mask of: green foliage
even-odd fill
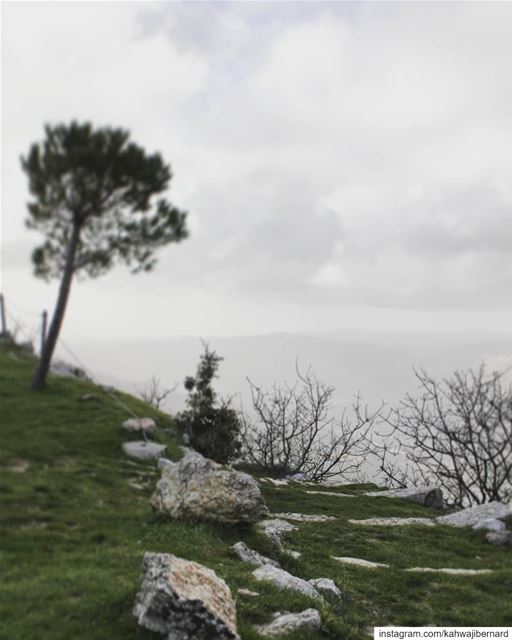
[[[218,368],[223,358],[219,356],[204,343],[204,352],[200,358],[195,377],[190,376],[185,379],[184,386],[188,393],[187,404],[187,409],[177,416],[178,423],[188,437],[191,446],[202,454],[219,462],[226,463],[236,458],[241,448],[240,437],[241,425],[238,413],[230,405],[228,400],[218,399],[212,384],[217,375]]]
[[[29,215],[26,223],[29,228],[41,231],[45,236],[44,243],[34,250],[32,257],[36,276],[46,279],[61,277],[69,252],[69,247],[73,229],[78,230],[78,242],[72,264],[73,272],[95,277],[107,272],[117,261],[125,262],[134,272],[150,270],[155,265],[154,250],[169,243],[183,240],[187,235],[185,214],[161,197],[153,206],[153,198],[167,190],[171,177],[171,170],[159,154],[147,155],[143,149],[129,140],[129,132],[107,127],[94,129],[90,123],[81,124],[72,121],[70,125],[45,126],[45,141],[32,145],[26,157],[22,158],[22,167],[29,179],[29,188],[34,200],[28,204]]]

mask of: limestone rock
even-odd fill
[[[125,454],[132,458],[143,460],[149,460],[158,458],[164,454],[166,447],[162,445],[153,442],[137,441],[125,442],[122,446]]]
[[[335,517],[321,514],[321,515],[310,514],[292,513],[287,513],[280,513],[272,514],[275,518],[303,522],[325,522],[338,519]]]
[[[155,421],[150,418],[146,417],[144,418],[132,418],[125,420],[122,424],[122,428],[129,432],[136,432],[148,434],[153,434],[155,430],[156,426]]]
[[[312,579],[308,581],[316,590],[330,602],[338,602],[342,598],[342,594],[340,590],[332,579],[326,578],[319,578],[317,579]]]
[[[164,466],[161,477],[151,500],[151,505],[158,511],[177,519],[208,520],[229,523],[252,523],[260,520],[268,514],[268,510],[263,499],[259,486],[252,476],[236,471],[228,470],[211,460],[205,458],[196,452],[188,452],[177,464]]]
[[[479,522],[471,527],[475,530],[484,530],[497,532],[504,531],[506,527],[505,523],[495,518],[490,518],[488,519],[479,521]]]
[[[235,604],[228,585],[211,570],[197,563],[185,560],[169,554],[157,553],[145,553],[143,563],[143,573],[141,589],[137,595],[133,613],[144,628],[163,634],[170,640],[239,640],[236,628],[236,617]]]
[[[293,558],[296,559],[300,558],[302,554],[301,553],[301,552],[293,550],[287,550],[286,553]]]
[[[436,517],[437,523],[457,527],[473,526],[477,525],[483,521],[494,519],[500,520],[512,517],[512,509],[506,504],[496,501],[474,506],[448,515]]]
[[[260,522],[258,526],[267,537],[283,552],[284,548],[281,539],[281,533],[290,532],[296,529],[297,527],[284,520],[275,518],[273,519],[267,519]]]
[[[306,490],[305,492],[306,494],[315,495],[315,494],[322,495],[334,496],[339,497],[350,498],[354,498],[355,496],[356,495],[337,492],[327,491],[310,490]]]
[[[278,613],[274,615],[274,619],[270,623],[257,627],[258,632],[262,635],[269,637],[273,637],[278,635],[301,631],[318,629],[321,625],[321,617],[317,610],[310,608],[298,613]]]
[[[468,569],[446,568],[413,567],[404,570],[410,572],[435,573],[442,573],[450,575],[482,575],[489,574],[493,573],[492,570],[486,569]]]
[[[412,517],[409,518],[405,517],[391,517],[385,518],[354,519],[349,519],[348,522],[358,525],[367,526],[407,526],[412,525],[431,526],[435,526],[436,522],[432,518]]]
[[[172,466],[176,463],[168,459],[169,458],[160,457],[157,461],[157,468],[161,470],[165,467]]]
[[[389,564],[374,562],[362,559],[350,557],[333,557],[334,560],[347,564],[364,567],[365,568],[388,568]]]
[[[237,588],[237,593],[240,595],[248,597],[255,597],[259,596],[259,593],[248,589],[243,588],[239,588],[238,590]]]
[[[490,543],[497,546],[512,546],[512,532],[506,530],[502,531],[492,531],[486,534],[486,540]]]
[[[307,581],[293,575],[282,569],[274,567],[270,565],[265,565],[256,569],[252,574],[257,580],[269,582],[280,589],[288,589],[309,597],[316,599],[322,599],[320,593]]]
[[[266,557],[251,549],[243,542],[237,542],[232,548],[240,559],[244,562],[251,564],[258,567],[268,564],[279,568],[280,566],[278,562]]]
[[[378,497],[399,498],[415,502],[427,507],[438,509],[444,508],[444,502],[442,489],[438,487],[426,486],[417,487],[396,489],[392,489],[384,491],[370,492],[364,494],[365,496]]]

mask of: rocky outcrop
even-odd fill
[[[275,567],[280,567],[279,563],[276,561],[266,557],[251,549],[243,542],[237,542],[232,548],[236,554],[242,561],[258,567],[268,564]]]
[[[147,417],[143,418],[132,418],[125,420],[122,424],[122,428],[128,432],[135,432],[143,433],[149,435],[153,434],[155,430],[156,426],[155,421],[150,418]]]
[[[236,617],[235,604],[228,585],[212,571],[201,565],[169,554],[155,553],[145,553],[143,563],[143,575],[141,589],[137,595],[133,613],[141,626],[149,630],[163,634],[169,640],[239,640],[236,628]]]
[[[319,578],[317,579],[312,579],[308,580],[309,584],[310,584],[327,600],[331,602],[338,602],[342,598],[342,594],[340,590],[332,579],[326,578]]]
[[[269,565],[263,565],[251,573],[257,580],[262,581],[269,582],[279,589],[288,589],[309,597],[316,599],[322,599],[322,597],[317,589],[307,581],[293,575],[282,569]]]
[[[432,518],[412,517],[391,517],[387,518],[352,519],[347,520],[349,523],[363,526],[408,526],[412,525],[429,526],[435,526],[436,522]]]
[[[262,635],[269,637],[273,637],[283,634],[289,634],[293,632],[297,632],[318,629],[321,625],[321,620],[319,612],[311,608],[298,613],[275,613],[273,619],[270,623],[257,627],[257,631]]]
[[[474,506],[448,515],[437,517],[436,520],[440,524],[457,527],[473,527],[481,525],[486,521],[495,520],[505,520],[511,518],[512,514],[511,508],[505,504],[497,501]]]
[[[444,502],[442,489],[438,487],[423,486],[418,487],[395,489],[365,493],[364,495],[372,497],[378,497],[399,498],[418,503],[424,506],[436,509],[440,509],[444,508]]]
[[[161,477],[150,502],[155,510],[176,519],[217,521],[227,523],[251,523],[259,521],[268,514],[259,486],[252,476],[236,471],[226,469],[213,461],[205,458],[196,452],[189,452],[177,464],[164,466]]]
[[[165,454],[166,449],[165,445],[161,445],[153,442],[139,441],[135,441],[131,442],[125,442],[122,446],[126,455],[132,458],[140,460],[146,460],[157,459]]]

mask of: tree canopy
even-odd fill
[[[32,254],[35,275],[44,279],[61,278],[60,290],[48,336],[33,383],[34,389],[43,386],[61,326],[73,276],[96,277],[105,273],[118,262],[125,262],[134,273],[151,270],[156,263],[155,250],[172,242],[178,242],[187,237],[186,213],[174,206],[161,195],[168,189],[172,176],[171,170],[159,153],[150,154],[131,141],[129,131],[109,127],[95,128],[89,123],[73,122],[68,125],[45,126],[45,140],[32,145],[26,157],[21,159],[23,169],[28,177],[30,194],[34,197],[28,204],[27,226],[44,234],[44,241]]]

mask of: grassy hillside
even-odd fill
[[[2,435],[0,464],[2,592],[1,636],[12,639],[127,639],[159,637],[138,628],[130,612],[140,581],[140,566],[144,550],[167,552],[208,565],[228,582],[234,595],[240,586],[259,592],[259,597],[237,596],[238,625],[243,640],[259,639],[252,625],[267,620],[274,610],[300,610],[312,604],[308,600],[253,581],[250,566],[242,563],[230,552],[230,546],[241,539],[258,551],[278,558],[284,568],[304,578],[331,577],[347,595],[339,606],[322,608],[323,626],[320,632],[293,638],[367,638],[372,625],[396,624],[419,625],[504,625],[512,623],[512,552],[486,544],[484,533],[437,527],[376,528],[351,525],[346,519],[376,516],[427,516],[435,513],[404,501],[360,496],[353,499],[307,494],[303,485],[276,487],[267,482],[261,484],[270,510],[335,515],[340,519],[322,524],[302,524],[285,538],[288,548],[303,552],[299,560],[275,553],[269,542],[249,527],[229,527],[166,521],[153,514],[147,503],[159,474],[152,463],[137,463],[124,457],[120,445],[128,438],[119,425],[128,416],[106,393],[89,383],[53,376],[46,391],[35,394],[28,389],[33,363],[25,354],[1,349],[0,358],[1,427]],[[176,459],[182,454],[176,443],[161,430],[170,426],[170,419],[130,396],[118,395],[137,414],[155,417],[159,426],[157,439],[167,444],[170,458]],[[455,576],[405,573],[402,569],[415,566],[494,569],[489,576]],[[391,564],[391,569],[371,570],[336,563],[330,556],[353,556]],[[368,487],[354,485],[342,487],[344,492],[359,494]],[[81,401],[83,394],[95,394],[96,399]]]

